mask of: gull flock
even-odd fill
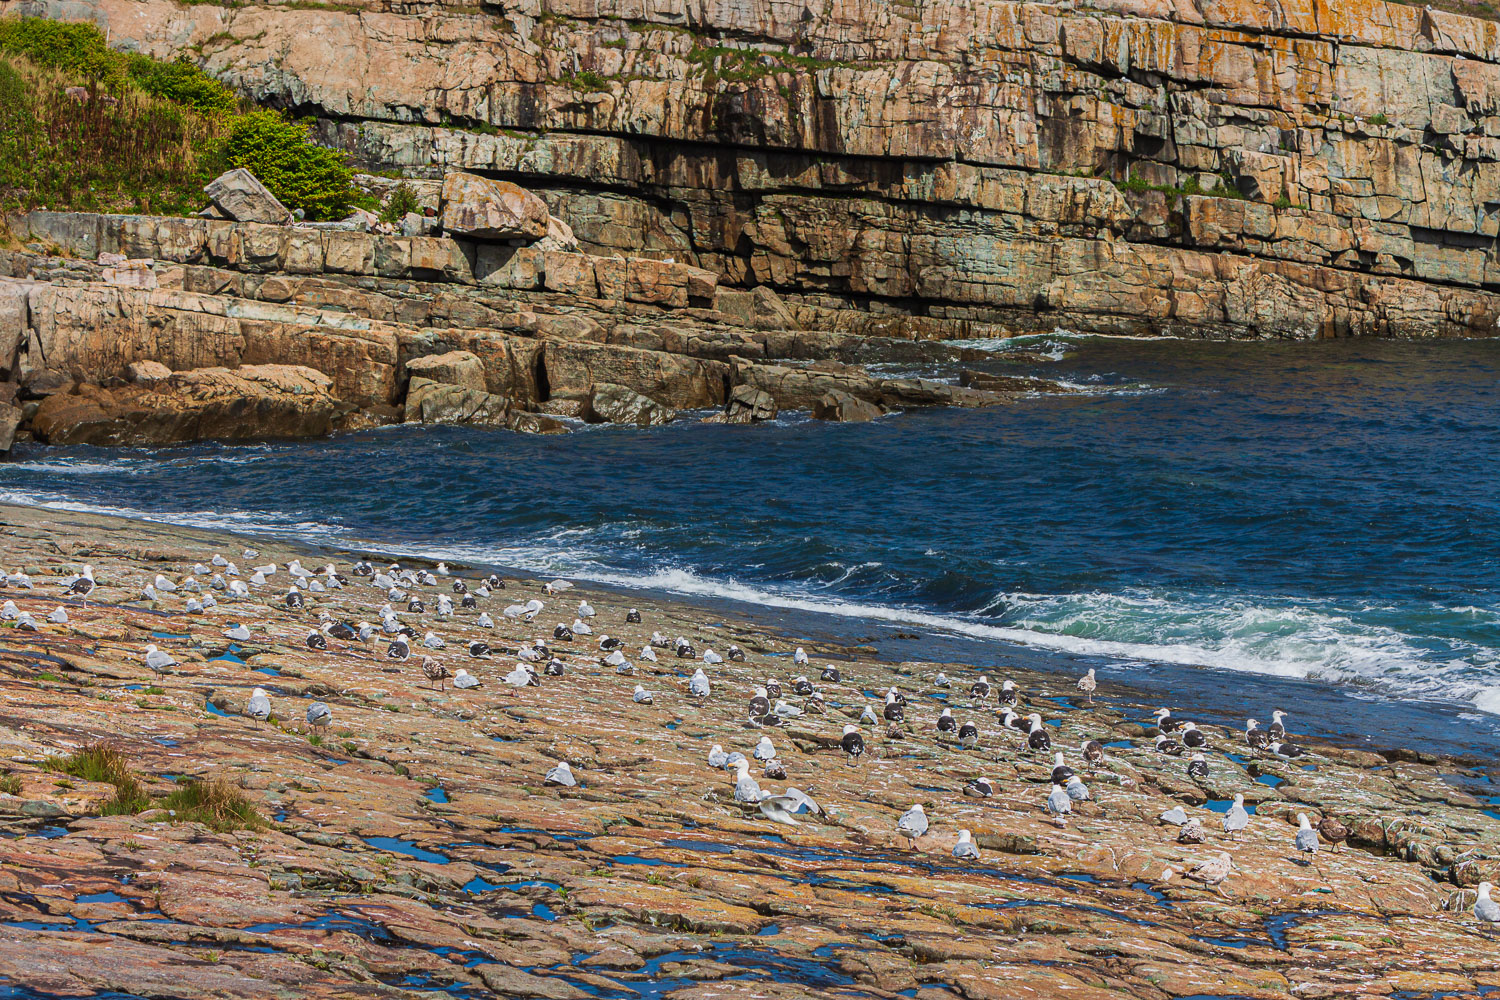
[[[313,571],[300,563],[248,565],[259,553],[247,548],[248,576],[220,553],[176,581],[160,573],[139,594],[143,601],[182,598],[184,615],[204,615],[261,591],[288,610],[317,616],[301,633],[300,643],[312,652],[328,652],[331,642],[365,646],[392,663],[416,662],[427,685],[464,691],[481,686],[487,677],[517,688],[541,687],[543,677],[564,678],[570,668],[546,638],[511,644],[474,640],[452,644],[429,625],[451,620],[457,607],[477,614],[472,624],[495,630],[495,620],[479,605],[506,588],[497,574],[469,582],[453,574],[443,562],[432,569],[355,562],[346,574],[331,563]],[[929,723],[963,750],[1013,740],[1016,755],[1051,757],[1050,787],[1036,807],[1061,827],[1094,796],[1068,762],[1067,748],[1054,747],[1047,722],[1039,712],[1019,713],[1024,694],[1007,678],[997,690],[983,674],[968,687],[970,712],[994,714],[1000,732],[981,735],[979,725],[944,707]],[[551,629],[551,642],[572,652],[594,645],[598,664],[634,678],[636,661],[658,662],[664,654],[695,663],[685,691],[688,704],[743,694],[719,690],[708,668],[730,661],[744,663],[747,654],[736,645],[698,650],[688,639],[653,632],[648,644],[634,650],[610,634],[598,611],[584,599]],[[789,784],[780,792],[763,787],[751,771],[758,765],[762,781],[784,781],[787,773],[771,733],[762,733],[747,754],[714,744],[704,764],[727,774],[734,802],[774,822],[795,825],[826,810],[807,793]],[[796,677],[785,686],[772,676],[748,693],[744,722],[749,729],[774,730],[805,716],[825,714],[829,702],[808,675],[814,668],[804,648],[791,655]],[[844,724],[837,744],[846,767],[859,767],[867,751],[864,734],[886,727],[894,737],[905,724],[916,724],[912,695],[893,685],[882,695],[880,710],[864,704],[857,724]],[[1183,773],[1192,778],[1207,777],[1209,734],[1163,707],[1155,712],[1155,753],[1184,760]],[[1255,821],[1241,793],[1223,814],[1192,815],[1180,805],[1159,814],[1159,822],[1176,828],[1179,843],[1204,844],[1206,823],[1216,819],[1224,836],[1234,841]],[[1308,754],[1291,740],[1285,711],[1275,710],[1267,727],[1254,718],[1246,720],[1243,749],[1289,761]],[[1331,814],[1315,825],[1301,812],[1289,847],[1299,855],[1340,850],[1350,832]],[[373,590],[373,621],[343,621],[316,609],[319,594]],[[1180,875],[1218,891],[1235,870],[1230,853],[1220,852],[1177,871],[1166,867],[1157,881],[1165,883]],[[916,851],[933,821],[919,802],[894,818],[893,831]],[[92,565],[61,581],[63,601],[88,609],[98,587]],[[229,641],[298,638],[274,633],[272,623],[241,619],[221,632]],[[1473,914],[1484,926],[1500,926],[1500,909],[1488,882],[1479,884]],[[549,604],[535,598],[500,609],[505,622],[532,626]],[[1091,738],[1072,750],[1091,776],[1108,764],[1103,744]],[[258,726],[275,718],[270,693],[257,686],[243,711]],[[24,630],[41,630],[32,613],[7,600],[0,604],[0,622]],[[141,652],[142,663],[159,676],[179,665],[169,653],[150,643]],[[307,703],[302,715],[309,730],[328,729],[335,717],[326,701]],[[960,829],[950,853],[961,862],[978,862],[982,857],[970,830]],[[573,787],[579,783],[567,761],[557,761],[544,772],[544,786]],[[544,585],[545,595],[568,608],[569,581],[558,579]],[[1086,704],[1091,705],[1099,686],[1094,668],[1076,682]],[[989,798],[997,786],[981,777],[963,787],[964,796]],[[36,589],[26,573],[4,575],[4,585],[22,592]],[[658,694],[636,683],[631,703],[652,706]],[[50,625],[70,622],[68,608],[60,603],[45,618]],[[830,663],[819,671],[820,683],[839,683],[842,671]],[[641,624],[642,614],[632,607],[621,616],[626,624]],[[515,660],[509,669],[484,666],[498,657]],[[938,672],[932,686],[949,689],[954,682]],[[475,669],[448,666],[460,657]]]

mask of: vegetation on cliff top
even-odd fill
[[[184,215],[204,206],[203,185],[226,168],[242,165],[252,170],[289,208],[302,210],[309,219],[340,218],[363,200],[341,153],[310,142],[308,124],[290,121],[240,100],[233,91],[186,60],[166,62],[140,54],[112,51],[95,25],[33,18],[0,18],[0,212],[38,208]]]

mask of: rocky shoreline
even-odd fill
[[[970,707],[973,668],[879,661],[868,648],[817,645],[771,632],[752,620],[642,598],[634,624],[620,595],[580,586],[556,595],[523,578],[444,616],[437,606],[459,578],[475,593],[481,577],[467,570],[412,589],[428,608],[399,618],[446,643],[431,656],[482,681],[467,691],[428,681],[419,660],[389,661],[384,638],[305,644],[320,618],[373,622],[385,596],[351,573],[353,556],[96,515],[0,507],[0,565],[13,575],[2,595],[35,619],[35,631],[7,620],[3,645],[6,756],[0,978],[42,996],[240,996],[795,997],[1284,997],[1482,995],[1500,988],[1492,940],[1470,915],[1475,885],[1500,870],[1500,827],[1483,793],[1490,777],[1454,761],[1392,748],[1373,753],[1315,743],[1296,761],[1252,751],[1241,734],[1206,725],[1208,776],[1189,778],[1185,758],[1155,752],[1150,706],[1105,683],[1090,703],[1069,677],[1025,671],[999,654],[989,681],[1012,680],[1094,796],[1061,827],[1043,811],[1053,760],[999,725],[996,702]],[[824,811],[783,826],[734,801],[734,776],[705,763],[712,744],[748,754],[762,735],[771,738],[787,777],[760,784],[802,788]],[[1338,819],[1350,832],[1342,853],[1301,856],[1292,845],[1297,813]],[[804,714],[780,728],[750,728],[745,704],[769,676]],[[518,647],[546,638],[565,673],[519,689],[506,684]],[[288,562],[319,569],[332,559],[349,581],[343,589],[304,589],[305,609],[287,608]],[[240,600],[211,586],[215,553],[237,563],[246,582],[255,566],[275,561],[279,571]],[[722,654],[739,645],[745,662],[636,656],[655,631]],[[103,744],[138,785],[127,804],[118,777],[102,783],[72,755]],[[861,724],[860,712],[894,683],[910,698],[902,726]],[[1218,887],[1164,876],[1224,852],[1235,867]],[[1206,842],[1182,844],[1156,817],[1175,805],[1201,820]],[[1238,840],[1219,833],[1219,811],[1237,794],[1256,810]],[[979,726],[977,750],[935,729],[942,707]],[[552,639],[582,599],[595,606],[594,635]],[[909,846],[895,822],[914,802],[925,805],[931,829]],[[90,563],[99,584],[87,600],[61,598],[60,582]],[[598,637],[622,638],[634,676],[601,662]],[[846,723],[859,726],[869,752],[850,767],[837,743]],[[810,699],[790,691],[799,673],[816,679],[827,663],[840,671]],[[243,715],[255,687],[268,691],[274,722],[262,725]],[[950,854],[959,829],[970,829],[983,857],[966,866]],[[576,787],[547,787],[543,776],[559,760],[571,764]],[[309,732],[303,714],[317,700],[332,709],[331,726]],[[707,700],[690,697],[687,676],[702,666],[714,687]],[[187,793],[210,787],[236,805],[214,812]],[[533,598],[547,605],[531,625],[503,614]],[[1105,744],[1103,764],[1090,770],[1077,751],[1090,738]],[[177,662],[155,673],[143,659],[149,643]],[[185,588],[141,599],[159,574]],[[963,792],[979,776],[995,785],[988,799]],[[470,659],[470,641],[487,642],[496,658]],[[222,633],[243,621],[253,636],[233,643]],[[202,614],[185,609],[208,593],[220,603]],[[631,700],[636,684],[655,694],[649,706]],[[789,658],[799,644],[812,656],[805,668]]]
[[[211,438],[236,440],[310,436],[399,422],[486,425],[533,433],[566,433],[577,421],[656,425],[687,415],[738,424],[756,424],[791,409],[822,419],[860,421],[915,406],[999,406],[1029,395],[1069,391],[1053,380],[960,369],[966,358],[994,356],[926,339],[914,328],[869,335],[808,329],[772,291],[722,288],[716,276],[697,267],[646,256],[596,256],[579,251],[559,219],[536,231],[510,230],[482,213],[520,190],[512,186],[463,213],[444,203],[443,234],[396,236],[355,228],[232,220],[33,212],[12,223],[22,247],[0,252],[0,452],[17,439],[56,444],[160,444]],[[960,371],[959,382],[875,375],[869,363],[947,362]]]

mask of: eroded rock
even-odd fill
[[[443,230],[451,234],[484,240],[520,239],[529,242],[548,236],[551,217],[545,202],[535,195],[515,184],[455,171],[445,176],[441,197],[440,219]]]

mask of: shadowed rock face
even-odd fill
[[[1196,333],[1204,336],[1491,335],[1500,312],[1493,294],[1500,177],[1494,123],[1500,84],[1500,38],[1493,24],[1429,9],[1363,0],[1175,4],[1145,0],[1087,0],[1079,5],[968,0],[910,5],[838,0],[804,11],[767,0],[696,5],[540,0],[504,8],[362,2],[360,10],[176,5],[168,0],[8,0],[7,7],[57,16],[88,16],[110,29],[113,42],[169,58],[184,54],[254,97],[323,114],[323,135],[373,166],[439,179],[446,170],[474,171],[527,183],[595,252],[651,251],[704,267],[731,285],[776,287],[811,326],[865,329],[893,313],[948,327]]]
[[[332,380],[316,370],[287,365],[249,365],[233,370],[218,368],[197,369],[114,389],[83,385],[73,394],[57,393],[44,398],[31,424],[33,433],[46,444],[166,444],[207,439],[233,440],[319,436],[330,433],[341,404],[331,393]]]
[[[1,658],[6,778],[0,809],[4,926],[0,928],[0,977],[46,995],[395,997],[414,982],[522,997],[570,997],[656,985],[676,997],[889,996],[914,989],[970,997],[1322,996],[1477,994],[1498,985],[1493,942],[1469,917],[1474,882],[1495,877],[1500,830],[1475,796],[1484,779],[1459,761],[1309,743],[1312,755],[1293,762],[1253,753],[1238,733],[1206,725],[1208,776],[1187,778],[1184,761],[1151,750],[1150,708],[1105,677],[1090,706],[1069,677],[1035,673],[1001,650],[988,676],[1013,679],[1093,793],[1062,829],[1043,810],[1054,761],[999,725],[994,702],[970,707],[965,691],[978,672],[956,665],[877,662],[868,649],[791,640],[737,613],[579,587],[560,596],[522,579],[445,618],[436,609],[452,581],[416,588],[429,610],[398,613],[405,623],[446,640],[432,655],[479,678],[470,690],[433,689],[418,662],[392,663],[380,644],[331,639],[321,652],[302,642],[320,618],[370,620],[386,593],[351,575],[345,589],[307,593],[303,610],[284,606],[290,559],[319,570],[331,557],[245,539],[79,514],[1,507],[0,565],[26,568],[37,588],[6,593],[41,622],[56,605],[62,579],[91,562],[98,584],[87,607],[70,602],[68,623],[7,632]],[[712,744],[747,754],[768,734],[791,784],[811,793],[825,813],[780,826],[734,803],[734,775],[705,764]],[[637,675],[620,677],[589,640],[550,642],[566,673],[520,689],[502,683],[518,647],[550,632],[583,599],[632,654]],[[778,729],[746,729],[746,704],[768,675],[791,684],[789,653],[798,646],[840,668],[840,681],[820,684],[824,707]],[[158,573],[183,583],[218,552],[240,566],[278,564],[269,583],[204,615],[185,614],[184,592],[138,599]],[[118,751],[149,802],[140,812],[101,816],[116,788],[59,771],[57,760],[98,741]],[[220,780],[261,818],[251,829],[219,830],[160,801],[187,782]],[[682,664],[634,657],[655,630],[722,652],[734,641],[747,658],[705,666],[713,697],[691,699]],[[838,741],[870,695],[896,683],[909,698],[905,725],[860,727],[868,752],[848,767]],[[1346,824],[1352,849],[1308,858],[1292,849],[1298,812]],[[1162,877],[1223,853],[1234,866],[1219,888]],[[1183,846],[1156,818],[1173,805],[1200,819],[1207,843]],[[1237,841],[1223,837],[1215,811],[1240,793],[1256,812]],[[934,724],[943,705],[979,727],[978,749],[963,750]],[[912,847],[895,831],[897,817],[921,802],[931,825]],[[504,617],[503,608],[535,598],[547,606],[533,626]],[[255,687],[267,689],[273,718],[264,724],[242,716]],[[969,830],[982,858],[966,866],[950,855],[960,829]],[[301,722],[313,701],[329,705],[332,724],[313,734]],[[577,787],[544,787],[543,776],[558,761],[570,763]],[[1097,771],[1085,767],[1076,748],[1088,738],[1108,745]],[[177,662],[159,677],[142,662],[150,642]],[[477,638],[497,650],[495,660],[471,660],[463,650]],[[979,775],[994,785],[989,799],[963,794]],[[231,645],[222,632],[241,621],[253,634]],[[655,694],[650,706],[632,701],[637,683]],[[476,593],[481,572],[453,567]]]

